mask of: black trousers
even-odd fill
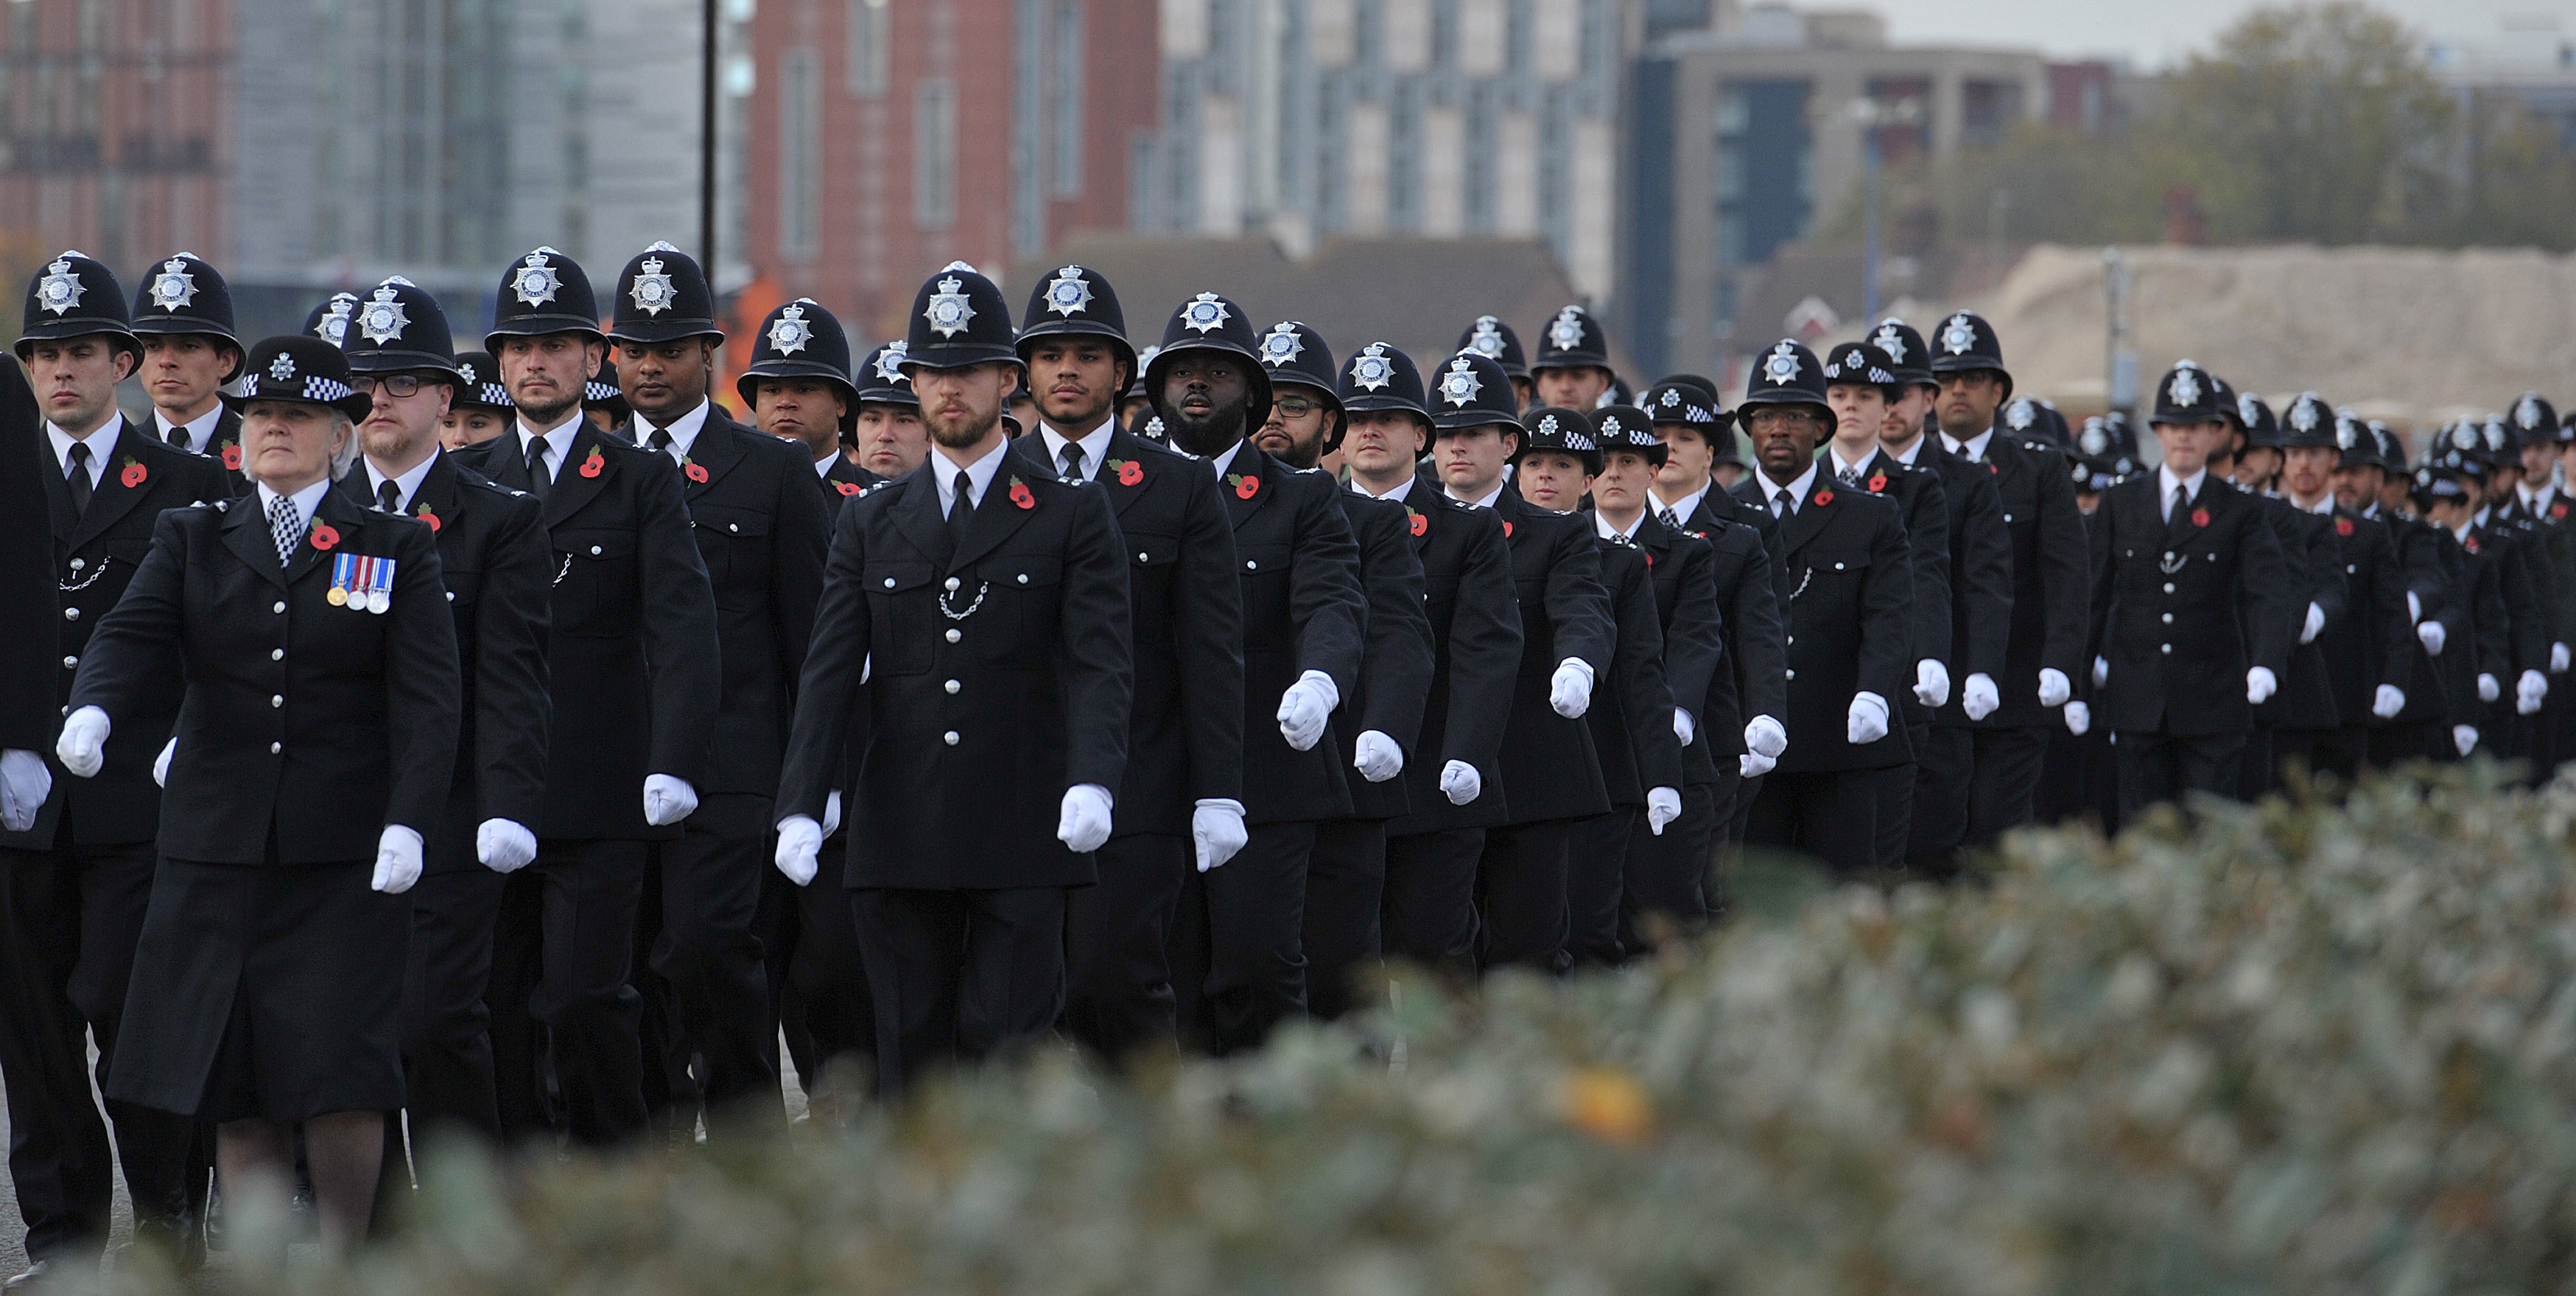
[[[576,1141],[595,1148],[612,1145],[641,1135],[648,1120],[642,1089],[640,1035],[641,997],[628,982],[637,914],[647,867],[647,842],[615,839],[541,840],[536,860],[507,879],[495,940],[489,1002],[497,1106],[504,1138],[512,1142],[551,1135],[558,1117]]]
[[[1968,835],[1972,777],[1976,763],[1976,731],[1965,726],[1929,725],[1921,735],[1908,793],[1909,813],[1906,861],[1910,868],[1929,877],[1945,877],[1957,872],[1959,850]]]
[[[711,795],[686,822],[681,840],[655,843],[638,912],[637,939],[644,966],[632,974],[643,1001],[644,1091],[649,1109],[686,1127],[700,1111],[784,1123],[785,1111],[777,1071],[777,1030],[771,1007],[764,951],[752,928],[758,914],[763,875],[773,869],[768,835],[754,827],[768,819],[768,798]]]
[[[82,847],[64,827],[52,851],[0,849],[0,1081],[5,1081],[10,1133],[9,1165],[30,1259],[95,1260],[109,1239],[113,1171],[120,1160],[139,1226],[179,1248],[192,1245],[178,1235],[202,1214],[208,1162],[196,1119],[112,1100],[104,1122],[92,1091],[91,1040],[98,1046],[95,1080],[103,1087],[114,1058],[129,978],[154,876],[156,848],[148,842]]]
[[[1099,882],[1067,892],[1065,937],[1067,985],[1065,1027],[1076,1040],[1112,1061],[1138,1048],[1176,1041],[1176,1001],[1169,947],[1174,914],[1188,876],[1196,871],[1194,845],[1188,836],[1164,833],[1135,833],[1112,837],[1096,854]]]
[[[1819,858],[1839,874],[1857,874],[1876,868],[1881,837],[1880,817],[1893,800],[1895,783],[1913,777],[1909,766],[1899,765],[1878,769],[1769,774],[1752,810],[1747,831],[1747,845],[1799,852]]]
[[[1319,822],[1307,879],[1303,934],[1309,1010],[1320,1019],[1334,1019],[1352,1010],[1365,992],[1355,981],[1382,956],[1381,912],[1387,872],[1387,839],[1384,819],[1346,819]]]
[[[1559,975],[1570,967],[1566,951],[1568,931],[1567,888],[1568,851],[1574,820],[1554,820],[1489,829],[1475,879],[1479,920],[1478,962],[1485,969],[1514,965]]]
[[[2132,824],[2146,807],[2177,799],[2189,791],[2234,798],[2240,785],[2245,730],[2210,735],[2174,736],[2159,733],[2125,732],[2117,734],[2118,773],[2121,819]]]
[[[1701,932],[1721,906],[1713,900],[1718,798],[1732,796],[1733,776],[1712,784],[1687,784],[1681,789],[1684,812],[1657,837],[1641,825],[1630,836],[1619,906],[1619,945],[1624,957],[1641,957],[1666,935],[1689,936]]]
[[[2370,765],[2384,769],[2394,768],[2410,760],[2423,759],[2439,762],[2456,761],[2459,757],[2446,720],[2433,719],[2379,725],[2368,728],[2365,746],[2366,757]]]
[[[1220,1056],[1259,1046],[1278,1021],[1307,1012],[1307,965],[1302,947],[1307,871],[1317,834],[1313,821],[1250,824],[1248,842],[1227,864],[1202,874],[1192,868],[1183,881],[1171,929],[1169,946],[1178,1028],[1184,1042]]]
[[[2240,757],[2240,775],[2237,789],[2230,795],[2251,803],[2277,787],[2277,769],[2275,754],[2275,730],[2268,725],[2258,724],[2246,734]]]
[[[761,948],[768,1021],[767,1037],[782,1040],[801,1086],[810,1097],[824,1059],[818,1056],[790,978],[801,928],[799,888],[771,866],[761,869],[757,906],[751,931]],[[835,857],[828,842],[817,858],[826,862]]]
[[[475,1136],[495,1145],[502,1138],[487,993],[493,966],[495,939],[509,878],[480,866],[423,876],[412,891],[412,933],[402,1012],[408,1124],[414,1140],[424,1142],[439,1132]]]
[[[838,869],[827,866],[824,876],[802,888],[793,888],[797,926],[784,1001],[810,1043],[812,1061],[798,1060],[808,1095],[835,1060],[856,1058],[873,1064],[877,1044],[875,1014],[853,924],[849,892],[838,883]]]
[[[1566,853],[1566,884],[1567,934],[1564,944],[1564,961],[1570,966],[1614,967],[1628,957],[1622,936],[1621,916],[1631,853],[1636,840],[1649,836],[1642,806],[1618,806],[1609,813],[1572,822],[1569,829]]]
[[[1969,784],[1967,832],[1963,844],[1972,849],[1991,848],[2005,831],[2029,825],[2034,819],[2034,790],[2041,775],[2048,744],[2049,726],[1973,730],[1973,770]]]
[[[1381,945],[1386,957],[1409,961],[1471,979],[1476,971],[1476,892],[1478,869],[1487,834],[1485,829],[1464,828],[1387,837],[1385,885],[1380,908]]]
[[[2313,731],[2306,756],[2313,771],[2331,773],[2348,784],[2354,779],[2365,762],[2368,730],[2356,724],[2329,730]]]
[[[2086,756],[2086,736],[2080,737],[2064,729],[2062,724],[2049,732],[2039,780],[2033,799],[2034,823],[2050,825],[2072,822],[2082,817],[2087,807]]]
[[[1065,889],[1048,887],[978,890],[854,889],[848,892],[855,934],[877,1021],[878,1088],[889,1096],[950,1063],[980,1061],[1048,1031],[1061,1013],[1065,992],[1064,931]]]
[[[2357,748],[2348,748],[2348,736],[2358,732],[2351,729],[2281,729],[2270,730],[2270,773],[2263,790],[2269,792],[2283,787],[2283,774],[2294,761],[2313,774],[2319,772],[2333,772],[2348,779],[2358,757]]]

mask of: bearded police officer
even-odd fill
[[[2303,755],[2315,769],[2352,779],[2364,762],[2369,726],[2398,719],[2410,702],[2409,689],[2437,693],[2413,670],[2417,651],[2406,601],[2406,583],[2388,527],[2340,505],[2335,479],[2345,472],[2378,462],[2377,442],[2358,421],[2309,391],[2292,400],[2281,420],[2293,430],[2283,473],[2284,496],[2301,511],[2323,518],[2334,541],[2333,560],[2342,574],[2343,608],[2316,635],[2338,720],[2337,728],[2312,740]],[[2328,428],[2325,446],[2311,445],[2311,425]]]
[[[2329,517],[2298,508],[2282,489],[2288,463],[2295,450],[2318,488],[2336,455],[2329,413],[2320,402],[2290,407],[2300,424],[2292,428],[2253,392],[2237,393],[2222,379],[2212,376],[2224,406],[2247,432],[2247,458],[2254,468],[2240,464],[2239,483],[2258,493],[2291,577],[2291,646],[2279,693],[2255,709],[2255,727],[2249,735],[2242,796],[2251,801],[2276,787],[2283,761],[2294,758],[2313,771],[2315,747],[2341,724],[2318,639],[2327,625],[2346,614],[2346,592],[2339,545]]]
[[[762,321],[751,361],[737,380],[737,391],[760,431],[802,445],[811,461],[829,513],[835,517],[841,502],[881,478],[854,463],[844,451],[853,443],[859,407],[857,390],[850,376],[850,352],[847,337],[835,315],[808,297],[781,305]]]
[[[241,471],[240,416],[221,401],[222,387],[240,375],[244,351],[234,331],[233,302],[222,274],[193,254],[181,252],[162,261],[146,275],[133,304],[133,328],[144,348],[136,373],[154,408],[155,429],[167,445],[220,460],[236,495],[249,488]]]
[[[1008,306],[993,283],[960,262],[925,282],[913,304],[905,363],[936,444],[924,468],[861,493],[840,514],[780,792],[779,868],[802,886],[815,878],[827,801],[858,751],[845,881],[874,1008],[881,1089],[897,1091],[949,1058],[979,1059],[1050,1028],[1064,1003],[1065,892],[1097,882],[1093,853],[1109,839],[1125,757],[1132,693],[1126,557],[1105,488],[1032,470],[1009,455],[999,412],[1022,375]]]
[[[545,1128],[536,1027],[541,1023],[571,1136],[594,1147],[635,1137],[647,1124],[641,1079],[640,998],[628,980],[650,842],[681,840],[681,823],[697,806],[722,692],[716,608],[699,546],[692,539],[681,471],[672,458],[603,434],[583,419],[584,384],[604,361],[595,300],[583,268],[552,248],[538,248],[504,271],[488,346],[497,355],[519,417],[512,434],[456,453],[459,465],[540,499],[553,563],[548,664],[552,708],[547,779],[536,860],[506,886],[490,992],[497,1093],[504,1135],[517,1141]]]

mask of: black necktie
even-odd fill
[[[530,481],[530,491],[542,501],[548,496],[553,482],[547,468],[549,441],[543,437],[536,437],[529,440],[526,458],[527,473]]]
[[[1061,457],[1064,477],[1082,479],[1085,458],[1084,451],[1079,443],[1067,442]]]
[[[2172,504],[2166,520],[2170,521],[2188,506],[2189,500],[2186,488],[2179,484],[2174,489]]]
[[[659,452],[668,453],[674,440],[666,429],[656,429],[649,439],[649,448]]]
[[[1776,491],[1772,503],[1772,509],[1776,519],[1785,518],[1786,514],[1790,511],[1791,495],[1784,487]]]
[[[962,547],[968,530],[971,526],[974,506],[971,496],[971,482],[968,472],[961,470],[955,474],[953,493],[954,498],[948,517],[948,528],[953,546]]]
[[[175,425],[168,430],[167,443],[180,450],[187,452],[190,448],[190,437],[186,425]]]
[[[90,450],[85,442],[75,442],[67,456],[68,467],[66,481],[76,516],[84,515],[93,495],[93,481],[88,467],[91,456]]]
[[[401,512],[401,492],[397,481],[389,479],[381,483],[377,490],[378,508],[384,512],[397,514]]]

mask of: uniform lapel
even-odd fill
[[[408,515],[421,520],[437,519],[433,528],[442,536],[445,527],[458,521],[466,510],[463,497],[457,489],[457,470],[446,451],[440,451],[408,504]]]
[[[698,435],[692,442],[688,456],[689,464],[701,469],[707,478],[703,483],[684,472],[685,497],[692,503],[708,491],[745,457],[743,447],[736,434],[740,429],[711,403]]]
[[[1117,473],[1104,462],[1096,479],[1111,488],[1109,492],[1114,511],[1123,517],[1129,507],[1147,494],[1150,482],[1145,479],[1153,475],[1143,468],[1148,459],[1139,450],[1143,441],[1121,430],[1113,431],[1109,445],[1109,458],[1114,461],[1122,460],[1135,462],[1142,476],[1133,488],[1119,482]]]
[[[86,543],[129,512],[150,488],[148,465],[145,480],[131,486],[125,485],[123,459],[129,452],[141,463],[140,448],[130,444],[129,438],[140,439],[132,425],[121,421],[115,437],[108,439],[101,477],[88,509],[79,519],[70,541],[74,549]]]
[[[228,511],[223,526],[227,545],[246,566],[282,589],[289,583],[286,572],[280,565],[274,540],[270,533],[256,490],[238,498]],[[304,548],[309,549],[309,538]]]
[[[316,532],[324,525],[331,525],[338,536],[329,552],[336,553],[342,546],[354,545],[356,528],[363,524],[367,509],[335,491],[326,491],[308,524],[305,536],[282,573],[282,581],[290,586],[326,559],[326,552],[315,545]]]
[[[584,420],[579,428],[545,498],[544,521],[550,529],[570,516],[597,496],[617,470],[614,460],[608,457],[601,445],[601,435]],[[585,475],[582,468],[595,454],[602,459],[601,470],[596,476]]]
[[[935,452],[902,480],[913,484],[891,510],[898,529],[933,565],[944,565],[951,546],[939,508],[936,482],[929,475],[933,464],[945,462]]]
[[[1266,506],[1275,492],[1273,485],[1266,477],[1267,456],[1246,440],[1219,479],[1221,491],[1227,498],[1227,505],[1234,528],[1239,532],[1251,516]],[[1247,495],[1243,489],[1245,483],[1251,484],[1252,491]]]
[[[948,563],[949,571],[961,570],[994,549],[1019,528],[1034,510],[1034,496],[1029,507],[1023,507],[1010,496],[1014,489],[1027,490],[1023,481],[1015,487],[1016,476],[1006,458],[977,505],[965,536],[960,540]]]

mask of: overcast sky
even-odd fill
[[[1891,39],[1901,43],[1958,43],[2036,45],[2054,57],[2125,55],[2143,69],[2179,64],[2190,52],[2207,48],[2213,36],[2254,5],[2243,0],[1899,0],[1802,0],[1801,8],[1874,8],[1888,17]],[[2375,0],[2375,5],[2434,40],[2473,47],[2490,56],[2554,51],[2560,39],[2576,39],[2576,0]]]

